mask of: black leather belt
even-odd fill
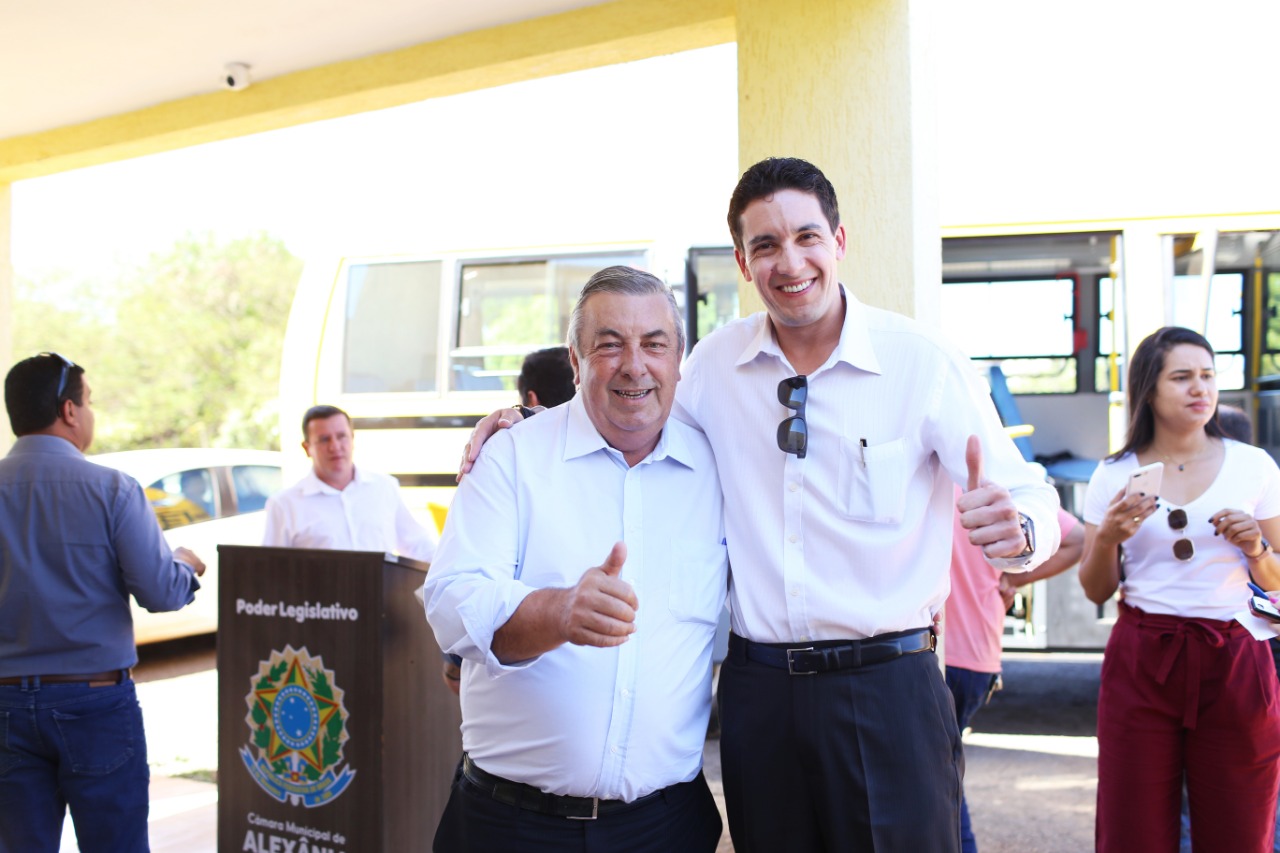
[[[544,792],[534,786],[505,779],[489,773],[480,768],[464,752],[463,759],[463,774],[465,779],[498,801],[538,813],[572,819],[593,820],[604,815],[636,807],[660,796],[664,791],[659,790],[631,802],[559,795]]]
[[[87,683],[90,687],[107,686],[119,684],[129,678],[131,673],[129,669],[121,669],[89,674],[62,674],[31,676],[20,676],[0,677],[0,685],[18,685],[38,681],[43,684],[66,683]]]
[[[855,668],[883,662],[905,655],[934,651],[936,647],[936,637],[931,628],[925,628],[887,634],[860,640],[812,643],[803,646],[796,644],[766,644],[749,641],[734,634],[730,635],[729,648],[730,654],[744,654],[748,660],[771,667],[786,670],[792,675],[808,675]]]

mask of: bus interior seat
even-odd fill
[[[1097,466],[1098,460],[1077,457],[1066,451],[1050,455],[1035,455],[1029,436],[1014,438],[1014,443],[1027,461],[1037,462],[1045,467],[1047,473],[1056,484],[1069,485],[1088,482]],[[1007,426],[1025,423],[1020,413],[1016,399],[1009,390],[1005,376],[1000,366],[992,364],[988,370],[991,397],[1002,423]]]

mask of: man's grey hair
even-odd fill
[[[683,354],[685,345],[685,334],[680,312],[671,288],[654,275],[630,267],[618,265],[607,267],[594,274],[583,288],[571,314],[567,335],[567,345],[581,355],[580,337],[582,330],[585,303],[592,295],[600,293],[612,293],[633,296],[662,295],[668,302],[677,339],[678,352]]]

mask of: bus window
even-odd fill
[[[686,326],[689,348],[721,326],[737,318],[740,312],[738,295],[739,271],[731,247],[715,247],[690,249],[687,260],[688,274],[686,299],[692,298],[695,304],[686,307]]]
[[[1123,341],[1117,337],[1125,322],[1122,313],[1122,306],[1116,305],[1114,281],[1111,277],[1103,277],[1098,280],[1098,313],[1097,356],[1095,357],[1094,390],[1100,392],[1107,392],[1111,390],[1110,357],[1113,352],[1119,352],[1118,371],[1116,390],[1122,388],[1124,370],[1123,353]]]
[[[1256,266],[1274,232],[1220,232],[1207,230],[1196,234],[1171,235],[1170,243],[1174,255],[1172,273],[1172,323],[1202,332],[1215,349],[1219,390],[1245,389],[1247,372],[1258,373],[1259,364],[1246,365],[1246,319],[1253,317],[1253,309],[1246,309],[1246,296],[1251,293]]]
[[[1070,277],[1005,281],[946,282],[941,290],[941,315],[944,332],[973,360],[1000,362],[1013,393],[1068,393],[1076,391],[1076,372],[1073,329],[1075,280]]]
[[[1207,302],[1201,277],[1197,275],[1175,275],[1174,283],[1173,324],[1204,332],[1206,319],[1208,323],[1206,337],[1214,348],[1217,383],[1220,390],[1236,390],[1244,387],[1245,360],[1242,348],[1242,307],[1244,277],[1236,272],[1213,275]],[[1110,390],[1109,357],[1113,349],[1113,323],[1108,314],[1114,307],[1114,287],[1112,278],[1106,277],[1099,280],[1099,313],[1098,355],[1095,364],[1095,388],[1099,391]],[[1121,389],[1125,370],[1122,355],[1119,367]]]
[[[1262,362],[1258,371],[1258,375],[1273,376],[1280,373],[1280,272],[1268,271],[1262,277],[1265,282],[1265,294]],[[1272,262],[1280,267],[1280,257]]]
[[[1093,320],[1097,312],[1094,283],[1108,272],[1119,233],[1112,231],[945,238],[943,242],[941,317],[944,330],[975,361],[999,362],[1013,394],[1092,393],[1090,359],[1097,330]]]
[[[354,264],[347,268],[348,279],[343,384],[344,393],[427,392],[436,391],[437,352],[441,265],[439,261],[421,262]]]
[[[460,266],[460,297],[458,301],[457,345],[450,355],[450,388],[457,391],[513,390],[524,355],[536,349],[564,344],[569,317],[580,290],[592,274],[609,265],[643,266],[644,253],[617,253],[510,262],[467,263]]]
[[[1201,275],[1174,275],[1173,324],[1203,332],[1216,352],[1215,365],[1218,390],[1234,390],[1243,388],[1245,383],[1242,326],[1242,307],[1244,276],[1239,273],[1220,273],[1212,276],[1207,295]]]

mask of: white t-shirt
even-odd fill
[[[1238,509],[1262,520],[1280,516],[1280,469],[1267,452],[1226,438],[1223,465],[1207,491],[1182,507],[1161,497],[1156,512],[1145,520],[1136,534],[1121,546],[1124,557],[1122,588],[1126,602],[1146,612],[1228,621],[1247,606],[1247,562],[1239,549],[1215,533],[1210,518],[1223,509]],[[1089,482],[1084,509],[1085,522],[1100,525],[1114,496],[1123,488],[1130,472],[1138,467],[1137,456],[1132,453],[1118,460],[1101,462]],[[1173,556],[1173,543],[1184,537],[1191,539],[1196,549],[1191,560],[1182,563]],[[1169,513],[1178,508],[1185,509],[1189,521],[1184,531],[1174,531],[1168,524]]]

